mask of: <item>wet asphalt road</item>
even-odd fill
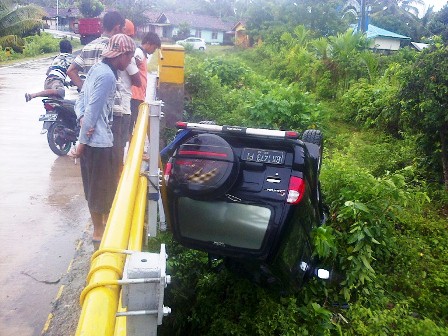
[[[46,135],[39,134],[42,126],[38,119],[40,114],[45,112],[40,98],[25,103],[24,92],[42,91],[46,69],[50,62],[50,58],[17,65],[0,68],[0,151],[1,155],[0,178],[0,336],[18,335],[23,336],[40,335],[60,286],[59,280],[66,271],[75,252],[77,241],[89,224],[89,215],[82,188],[79,164],[75,165],[70,157],[59,157],[52,153],[47,144]]]

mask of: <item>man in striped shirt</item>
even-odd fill
[[[92,66],[100,61],[102,52],[106,47],[110,38],[111,37],[116,34],[121,33],[125,24],[125,20],[119,12],[115,11],[105,13],[103,20],[103,27],[104,31],[102,36],[96,39],[85,46],[67,70],[67,74],[80,91],[84,82],[78,73],[82,72],[86,75]]]
[[[65,90],[64,85],[66,77],[66,72],[73,60],[72,50],[72,46],[69,40],[64,39],[59,42],[60,50],[60,54],[53,59],[52,63],[48,69],[46,74],[47,76],[44,85],[44,90],[36,93],[25,93],[25,97],[27,102],[34,98],[39,97],[52,97],[62,99],[65,97]]]

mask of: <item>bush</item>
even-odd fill
[[[214,60],[206,59],[202,62],[188,59],[189,64],[185,86],[188,97],[186,110],[188,120],[211,119],[221,123],[239,124],[254,127],[261,127],[279,129],[296,129],[303,130],[307,128],[316,128],[321,119],[320,108],[308,95],[303,93],[296,84],[285,85],[275,81],[270,81],[263,77],[255,74],[236,60]]]
[[[27,37],[25,38],[26,44],[24,50],[24,55],[28,57],[36,56],[42,54],[46,53],[59,52],[59,39],[54,39],[51,35],[47,33],[42,33],[44,34]]]
[[[397,136],[399,133],[400,107],[399,101],[397,100],[398,86],[391,85],[387,83],[384,84],[380,82],[371,85],[367,80],[362,79],[357,83],[353,84],[341,98],[343,110],[345,110],[346,120],[351,121],[368,128],[373,127],[379,128],[390,134]]]
[[[421,335],[448,335],[448,305],[448,232],[446,228],[446,194],[431,185],[430,193],[438,199],[436,204],[431,204],[426,192],[428,188],[418,167],[419,151],[416,138],[399,133],[394,137],[373,130],[359,132],[353,125],[348,126],[338,121],[338,111],[331,115],[331,124],[321,116],[329,114],[335,103],[317,105],[311,97],[300,90],[300,85],[268,79],[257,71],[251,71],[236,60],[230,58],[225,60],[189,62],[186,87],[189,95],[188,111],[192,118],[212,117],[220,123],[285,128],[291,129],[321,123],[334,133],[327,137],[321,177],[325,203],[329,205],[330,215],[326,225],[312,232],[315,254],[323,265],[328,265],[333,269],[334,281],[324,283],[313,278],[297,294],[282,296],[259,287],[226,270],[220,262],[209,262],[205,253],[179,248],[176,244],[168,247],[170,258],[174,258],[173,273],[178,280],[168,291],[167,302],[175,313],[164,322],[161,335]],[[394,99],[398,85],[396,76],[399,66],[391,64],[385,77],[378,81],[372,75],[371,82],[360,80],[343,99],[344,106],[350,109],[347,119],[355,119],[356,124],[371,127],[376,124],[393,134],[398,111]],[[269,64],[275,57],[269,58],[269,54],[274,48],[262,48],[265,58],[258,66]],[[332,78],[324,76],[319,85],[329,88]],[[325,89],[318,96],[325,96]]]
[[[8,48],[16,53],[22,53],[24,48],[25,43],[24,39],[21,38],[15,35],[7,35],[9,36],[4,36],[0,37],[0,46],[4,49]]]

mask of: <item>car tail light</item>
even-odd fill
[[[299,134],[297,132],[293,131],[286,131],[285,133],[285,137],[288,138],[293,139],[297,139],[299,138]]]
[[[187,127],[187,122],[183,122],[179,121],[176,123],[177,128],[182,129],[186,129]]]
[[[164,174],[165,183],[167,184],[170,176],[171,174],[172,166],[172,162],[170,161],[166,164]]]
[[[287,203],[292,204],[297,204],[302,200],[305,190],[305,181],[299,177],[291,176],[288,191]]]
[[[213,158],[213,157],[218,158],[226,158],[229,156],[225,153],[214,152],[208,151],[204,151],[186,150],[180,150],[179,153],[179,155],[192,156],[201,156]]]
[[[48,103],[44,103],[44,107],[46,111],[51,111],[55,110],[55,106],[52,104]]]

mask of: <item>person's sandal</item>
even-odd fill
[[[99,249],[101,242],[101,240],[93,239],[92,238],[93,250],[96,251]]]

